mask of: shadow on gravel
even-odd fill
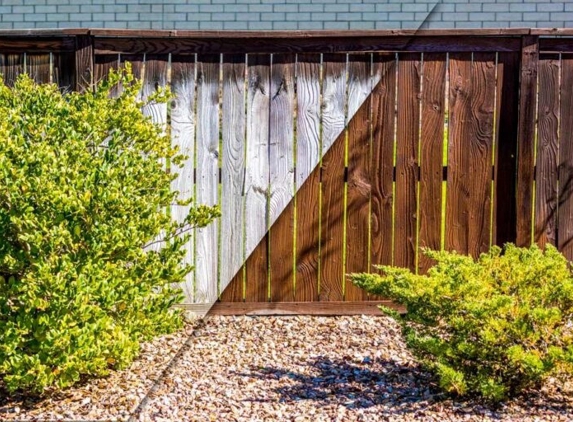
[[[438,391],[436,378],[418,366],[406,366],[393,361],[379,359],[375,360],[365,359],[361,364],[354,364],[341,360],[334,360],[321,357],[309,363],[313,375],[300,373],[272,367],[252,367],[250,373],[241,373],[236,375],[272,381],[282,379],[283,386],[270,388],[279,395],[279,402],[289,403],[305,400],[317,401],[321,404],[334,404],[344,406],[348,409],[363,409],[379,405],[375,412],[382,416],[414,415],[420,417],[427,411],[433,413],[447,408],[450,414],[484,416],[495,419],[502,417],[507,409],[515,406],[529,410],[533,413],[550,411],[553,416],[569,417],[572,411],[571,402],[564,402],[562,396],[549,397],[539,392],[534,392],[515,399],[515,401],[495,406],[476,399],[453,399]],[[248,401],[271,401],[254,398]]]

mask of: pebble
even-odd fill
[[[491,408],[479,400],[453,400],[438,391],[434,377],[423,370],[406,348],[396,322],[384,316],[297,317],[232,317],[215,316],[187,324],[184,330],[142,345],[142,354],[129,369],[113,373],[107,378],[95,380],[40,400],[3,396],[0,388],[0,420],[61,420],[200,421],[401,421],[573,421],[573,397],[552,380],[544,389]]]

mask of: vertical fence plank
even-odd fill
[[[118,69],[120,62],[120,58],[119,54],[114,54],[110,55],[96,55],[94,61],[94,65],[95,69],[94,72],[95,78],[94,82],[98,82],[102,79],[108,76],[110,69]]]
[[[498,53],[497,88],[497,105],[495,169],[494,208],[493,243],[497,245],[502,245],[508,242],[516,242],[516,191],[515,187],[516,179],[518,110],[516,106],[518,100],[519,84],[519,55],[515,53]]]
[[[562,54],[561,85],[560,129],[559,152],[559,198],[558,221],[558,248],[565,256],[569,261],[573,261],[573,112],[573,55],[569,54]]]
[[[270,257],[271,301],[283,301],[294,300],[293,267],[294,215],[294,204],[292,200],[294,192],[294,130],[295,94],[294,78],[295,64],[295,56],[291,54],[274,54],[272,59],[270,89],[270,114],[269,133],[270,143],[269,147],[270,171],[270,218],[269,225],[273,226],[269,234],[271,240],[270,249]]]
[[[449,61],[449,131],[446,212],[445,245],[446,249],[465,254],[469,251],[467,229],[470,223],[468,197],[469,192],[468,179],[474,176],[469,173],[468,155],[466,152],[471,134],[470,124],[466,123],[471,121],[471,106],[470,102],[471,82],[471,55],[466,53],[450,54]]]
[[[31,78],[37,83],[50,83],[50,53],[44,53],[42,54],[26,54],[26,71]]]
[[[421,58],[419,53],[398,54],[398,90],[396,174],[395,243],[394,262],[396,266],[414,269],[416,261],[417,204],[418,156],[419,126],[419,106]]]
[[[466,149],[469,153],[470,174],[469,223],[468,233],[469,247],[469,253],[476,257],[480,254],[489,250],[491,239],[491,204],[493,153],[493,134],[495,103],[495,89],[496,85],[495,72],[495,53],[474,53],[472,64],[470,105],[471,103],[471,142]]]
[[[188,56],[173,56],[171,67],[171,86],[172,92],[175,97],[171,104],[171,132],[172,144],[179,147],[180,152],[187,157],[181,168],[175,169],[178,174],[176,179],[172,182],[172,188],[179,192],[179,198],[186,201],[194,196],[195,118],[195,55]],[[186,303],[194,303],[194,272],[188,274],[182,287],[186,297]],[[180,206],[174,205],[171,209],[172,218],[181,224],[189,212],[190,206]],[[194,232],[192,229],[190,241],[184,246],[185,252],[185,263],[194,264],[194,243],[193,236]]]
[[[352,247],[347,248],[346,257],[346,273],[368,271],[369,257],[370,205],[371,179],[370,167],[371,135],[370,127],[371,117],[371,102],[370,95],[372,90],[371,65],[371,55],[348,55],[348,144],[347,148],[348,164],[346,243]],[[365,291],[355,286],[345,276],[344,299],[350,301],[364,300],[368,297]]]
[[[91,89],[95,77],[94,60],[93,39],[91,36],[83,35],[85,36],[80,35],[75,38],[76,45],[75,58],[74,56],[75,68],[74,77],[69,79],[72,85],[75,84],[75,91],[82,92]],[[66,72],[70,72],[71,67],[68,69],[62,68],[62,77]]]
[[[346,55],[338,54],[324,54],[323,59],[323,66],[324,76],[323,81],[322,126],[322,149],[323,153],[322,168],[321,252],[320,250],[321,268],[319,291],[320,300],[335,301],[343,301],[343,248],[344,214],[345,136],[344,132],[346,99]]]
[[[536,162],[536,179],[534,234],[534,239],[540,247],[544,247],[547,243],[557,245],[557,227],[558,175],[557,171],[559,142],[558,138],[559,126],[559,86],[560,60],[558,54],[549,56],[540,56],[538,74],[539,79],[538,110],[538,128]]]
[[[320,74],[321,58],[319,54],[298,54],[297,59],[296,79],[297,93],[296,146],[296,185],[298,189],[296,195],[296,270],[295,301],[313,301],[318,299],[318,274],[319,258],[318,254],[319,236],[319,171],[313,171],[319,163],[320,135]]]
[[[269,113],[270,91],[270,55],[249,55],[247,59],[248,88],[247,97],[247,130],[246,153],[246,184],[245,188],[246,214],[245,230],[246,234],[246,256],[250,256],[246,266],[246,300],[251,301],[268,301],[268,283],[267,279],[268,265],[267,257],[268,247],[268,240],[265,234],[268,226],[268,201],[269,167],[268,157],[269,149]]]
[[[120,54],[115,54],[113,55],[95,55],[94,60],[94,82],[95,84],[99,83],[102,79],[107,78],[111,69],[119,70],[120,62]],[[115,87],[112,91],[112,95],[117,95],[118,90]]]
[[[517,227],[516,242],[518,246],[530,246],[532,237],[532,210],[534,171],[534,143],[536,119],[535,114],[537,91],[537,75],[539,44],[539,36],[523,36],[522,41],[520,89],[519,105],[517,183],[516,192]]]
[[[374,74],[380,74],[380,83],[375,86],[372,95],[372,173],[373,181],[371,198],[371,264],[392,265],[393,225],[393,183],[394,161],[395,125],[396,66],[395,54],[375,54],[374,59]]]
[[[227,301],[240,301],[243,297],[243,284],[241,267],[244,263],[243,246],[244,212],[243,191],[245,172],[245,64],[246,58],[244,54],[223,56],[222,119],[222,139],[223,143],[222,160],[222,210],[221,225],[222,239],[220,275],[221,285],[221,299]],[[239,272],[239,278],[233,278]]]
[[[219,146],[219,103],[220,55],[197,55],[197,109],[196,168],[197,182],[195,199],[197,204],[214,205],[218,204],[219,168],[218,164]],[[205,227],[196,229],[196,250],[195,271],[196,293],[195,302],[206,303],[212,303],[217,299],[218,232],[217,228],[218,220]]]
[[[53,55],[52,81],[61,88],[62,92],[70,92],[75,89],[79,91],[81,88],[76,86],[76,75],[80,74],[78,70],[74,71],[76,56],[72,53],[57,53]],[[94,65],[90,63],[90,75]],[[90,83],[86,86],[91,86],[91,78]]]
[[[446,222],[446,248],[462,253],[476,256],[489,249],[491,234],[491,193],[493,141],[493,120],[495,104],[495,55],[491,53],[475,53],[473,59],[467,54],[450,55],[450,148],[448,159],[448,176]]]
[[[419,246],[429,248],[433,250],[439,250],[441,246],[442,204],[442,190],[443,170],[442,163],[444,135],[446,64],[446,54],[424,54],[422,74],[423,74],[421,121],[420,172],[420,197]],[[419,264],[419,271],[425,273],[432,264],[431,259],[420,253]]]
[[[142,76],[143,70],[144,56],[142,55],[122,54],[120,57],[120,66],[124,68],[126,63],[130,63],[133,74],[135,78],[140,79]]]
[[[24,69],[24,54],[0,54],[0,72],[3,76],[4,82],[7,86],[12,87],[18,75],[22,73]]]

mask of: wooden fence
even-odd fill
[[[149,106],[144,110],[155,122],[168,126],[173,140],[189,158],[173,186],[196,203],[221,204],[223,218],[207,228],[196,230],[187,250],[187,259],[197,267],[185,284],[186,306],[202,314],[217,300],[216,310],[223,313],[262,312],[366,312],[381,300],[370,297],[347,281],[345,273],[369,270],[373,264],[390,264],[425,271],[430,264],[418,251],[422,246],[477,255],[493,245],[513,241],[520,245],[553,243],[573,261],[573,37],[573,30],[487,30],[229,33],[213,32],[90,30],[0,32],[0,71],[9,85],[20,72],[28,72],[39,82],[54,82],[66,89],[86,90],[110,70],[131,61],[135,74],[143,79],[143,97],[168,84],[177,97],[168,105]],[[171,215],[180,219],[185,210],[174,208]]]

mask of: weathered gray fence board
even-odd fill
[[[196,203],[212,206],[218,204],[218,185],[219,169],[218,165],[219,147],[219,76],[220,60],[219,55],[197,56],[197,141],[196,160],[197,170]],[[195,301],[211,303],[217,299],[218,232],[218,220],[206,227],[196,229],[196,252],[195,271],[196,293]]]
[[[244,231],[244,194],[243,190],[245,181],[245,61],[245,55],[227,55],[223,56],[222,96],[222,189],[221,208],[226,211],[222,214],[221,220],[222,244],[220,259],[220,292],[225,289],[233,277],[241,267],[245,260],[243,247]]]
[[[194,197],[195,182],[194,177],[195,143],[195,100],[196,78],[195,55],[189,56],[173,56],[171,67],[171,89],[175,97],[171,104],[170,116],[171,120],[171,130],[172,144],[179,147],[180,152],[188,158],[182,163],[182,167],[174,169],[178,174],[176,178],[172,183],[172,188],[179,192],[180,200],[187,200]],[[194,303],[194,272],[187,275],[186,280],[182,287],[186,296],[185,302]],[[183,206],[173,205],[171,211],[171,215],[174,220],[182,223],[189,211],[190,206]],[[194,266],[194,229],[189,232],[191,240],[185,246],[185,262]]]

